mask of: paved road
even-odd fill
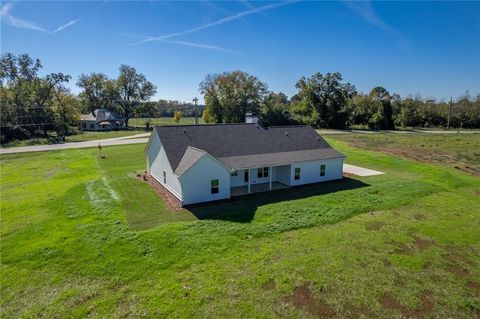
[[[28,146],[20,147],[4,148],[0,148],[0,155],[6,154],[21,153],[31,152],[48,151],[68,149],[77,148],[82,148],[97,147],[99,143],[103,146],[123,145],[130,144],[147,143],[150,133],[143,134],[139,134],[130,136],[116,138],[96,140],[81,142],[73,142],[61,144],[43,145]]]
[[[147,143],[150,133],[144,133],[128,136],[115,138],[96,140],[81,142],[73,142],[61,144],[41,145],[19,147],[5,148],[0,148],[0,154],[7,154],[31,152],[46,151],[67,149],[76,148],[80,148],[97,147],[99,142],[103,146],[121,145],[141,143]],[[384,133],[409,134],[419,133],[432,134],[455,134],[459,133],[464,134],[480,134],[480,130],[457,131],[453,130],[448,131],[444,130],[417,130],[379,131],[357,130],[330,130],[320,129],[316,131],[321,135],[340,134],[349,134],[353,133],[374,134]]]

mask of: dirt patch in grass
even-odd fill
[[[391,262],[388,258],[383,258],[382,261],[385,267],[390,268],[394,267],[393,266]]]
[[[470,274],[469,270],[462,265],[466,262],[468,262],[465,258],[465,257],[454,251],[450,248],[448,253],[444,255],[444,258],[447,262],[446,270],[450,272],[458,275],[462,277],[466,277]]]
[[[413,251],[412,250],[409,246],[404,243],[393,241],[389,243],[394,246],[395,246],[395,250],[394,248],[393,253],[397,254],[408,255],[412,255]]]
[[[311,284],[308,282],[306,282],[301,286],[294,288],[292,295],[285,298],[285,301],[293,304],[296,309],[302,309],[306,311],[312,315],[322,318],[332,318],[336,316],[334,309],[322,298],[314,294],[311,289]]]
[[[468,281],[467,283],[467,287],[478,292],[480,292],[480,283],[472,281]]]
[[[357,318],[374,318],[379,317],[375,315],[375,314],[368,306],[364,305],[354,305],[347,307],[348,315],[344,317],[350,319]]]
[[[441,154],[428,151],[424,149],[417,149],[413,148],[409,149],[386,147],[368,147],[364,145],[355,145],[368,149],[372,149],[390,154],[404,157],[416,160],[421,162],[428,163],[440,163],[452,165],[455,168],[475,176],[480,176],[480,170],[474,167],[460,163],[456,158],[450,155],[446,154]]]
[[[457,165],[455,166],[453,166],[457,169],[465,172],[475,176],[480,176],[480,170],[477,169],[473,167],[466,165],[459,166]]]
[[[435,241],[427,239],[424,239],[414,235],[413,238],[414,238],[416,247],[421,251],[424,251],[433,246],[436,244]]]
[[[148,183],[163,200],[168,209],[172,211],[179,211],[183,209],[180,201],[174,196],[162,185],[147,173],[136,173],[135,176],[138,180]]]
[[[456,264],[449,264],[446,268],[448,271],[463,277],[465,277],[469,275],[469,271],[464,267],[462,265]]]
[[[403,305],[400,301],[390,294],[386,294],[381,297],[379,301],[383,309],[390,309],[401,313],[403,317],[412,318],[421,318],[428,317],[431,313],[435,305],[435,304],[430,298],[428,292],[422,292],[419,296],[420,302],[420,306],[416,309],[412,309],[407,306]]]
[[[419,220],[423,220],[425,219],[425,215],[424,215],[420,213],[417,213],[413,215],[414,219]]]
[[[366,230],[371,231],[375,231],[379,230],[383,227],[385,223],[384,222],[376,221],[369,221],[371,222],[367,222],[365,225]]]
[[[270,291],[271,290],[275,289],[276,285],[274,280],[273,279],[269,279],[269,280],[265,282],[262,286],[263,289],[266,290]]]

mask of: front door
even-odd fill
[[[244,182],[247,183],[248,183],[249,179],[249,170],[245,170],[244,173]]]

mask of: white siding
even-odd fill
[[[170,165],[164,149],[161,144],[158,134],[153,130],[151,138],[147,147],[147,169],[151,176],[164,186],[178,198],[182,200],[182,191],[180,183],[177,175],[175,175]],[[166,184],[164,183],[163,176],[164,170],[166,174]]]
[[[200,159],[181,176],[180,179],[182,185],[183,205],[216,200],[230,198],[230,171],[218,161],[207,154]],[[216,194],[211,194],[211,181],[216,179],[219,179],[219,192]]]
[[[277,181],[281,183],[286,185],[290,185],[291,171],[290,165],[286,165],[282,166],[278,166],[273,168],[273,181]]]
[[[325,160],[295,163],[291,164],[291,173],[290,177],[291,181],[291,186],[306,184],[338,179],[341,179],[343,174],[343,159],[339,158],[340,159],[331,159]],[[294,180],[295,168],[301,168],[300,176],[299,180]],[[325,176],[320,176],[320,165],[325,163]]]
[[[269,181],[269,177],[265,177],[259,178],[258,175],[258,168],[253,168],[251,169],[250,170],[250,181],[251,185],[253,185],[261,183],[268,183]],[[270,168],[269,170],[269,174],[271,174]],[[263,170],[263,167],[262,168]]]
[[[245,183],[244,180],[244,174],[245,170],[240,169],[239,171],[238,169],[238,175],[236,176],[231,176],[231,187],[235,187],[247,185],[246,181]]]

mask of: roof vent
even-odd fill
[[[288,131],[285,131],[285,135],[288,136],[289,136]]]
[[[187,129],[183,128],[183,133],[186,134],[186,130]]]

